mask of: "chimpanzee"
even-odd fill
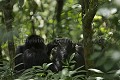
[[[17,56],[15,60],[15,65],[17,65],[19,66],[16,66],[15,70],[19,71],[23,69],[27,69],[32,67],[33,66],[42,66],[43,63],[50,63],[51,62],[47,54],[48,50],[47,51],[47,47],[44,43],[43,37],[42,39],[40,36],[36,35],[30,35],[26,40],[24,45],[18,47],[16,51],[16,55],[20,54],[21,52],[21,55]],[[24,63],[22,65],[18,65],[18,64],[22,63]],[[50,49],[52,49],[51,47]]]
[[[66,61],[64,60],[69,59],[72,54],[75,53],[74,60],[76,61],[75,65],[75,69],[82,66],[85,66],[85,64],[83,52],[83,48],[81,46],[74,43],[69,39],[61,38],[57,38],[52,42],[58,46],[56,46],[54,47],[51,53],[52,57],[52,60],[54,64],[57,71],[59,71],[63,69],[63,61]]]

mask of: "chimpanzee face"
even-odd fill
[[[71,54],[71,53],[73,49],[73,44],[71,40],[70,39],[58,38],[54,40],[56,41],[54,42],[59,46],[56,47],[56,51],[58,51],[54,53],[56,53],[56,57],[60,59],[61,60],[62,60],[66,59],[69,54]]]

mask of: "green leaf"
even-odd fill
[[[75,55],[75,53],[73,53],[70,57],[69,61],[70,63],[73,59]]]
[[[88,70],[98,73],[103,73],[103,72],[97,69],[88,69]]]

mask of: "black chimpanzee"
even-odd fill
[[[83,52],[83,48],[79,45],[73,43],[70,39],[61,38],[57,38],[52,42],[56,45],[58,45],[54,47],[51,53],[52,57],[52,60],[54,64],[57,71],[59,71],[63,69],[63,61],[66,61],[64,60],[69,59],[72,54],[75,53],[74,60],[76,61],[75,65],[75,69],[82,66],[85,66],[85,64]]]
[[[47,56],[47,52],[49,52],[47,49],[47,47],[44,43],[43,37],[42,39],[40,36],[36,35],[31,35],[26,39],[25,44],[26,45],[19,46],[16,51],[16,55],[20,54],[21,52],[21,55],[17,56],[15,60],[15,65],[17,65],[19,66],[16,66],[15,70],[19,71],[23,69],[27,69],[32,67],[33,66],[42,66],[43,63],[50,63],[51,62],[48,55]],[[22,63],[24,64],[18,65],[19,64]],[[48,48],[51,49],[53,48]]]

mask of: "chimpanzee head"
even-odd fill
[[[42,49],[42,47],[43,49],[45,45],[44,42],[43,38],[37,35],[31,35],[26,39],[25,44],[25,46],[28,48],[32,48],[33,47],[37,49],[38,48]]]
[[[53,59],[64,60],[75,51],[74,45],[73,44],[71,40],[70,39],[60,38],[56,38],[54,41],[55,45],[56,43],[57,45],[53,50],[54,55],[53,53]]]

